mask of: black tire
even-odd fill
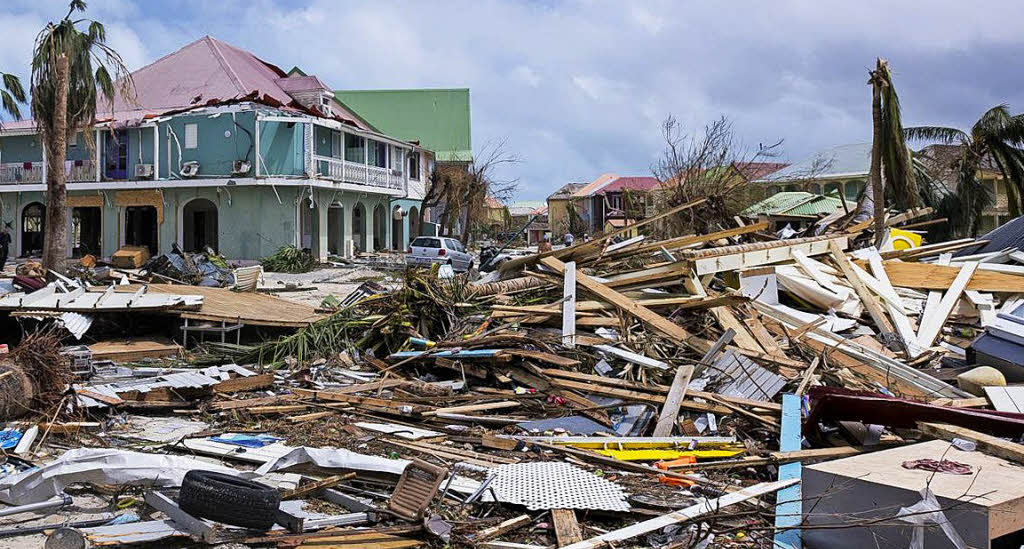
[[[198,470],[193,470],[186,473],[182,485],[179,498],[179,505],[183,511],[194,516],[228,524],[264,531],[268,530],[274,525],[281,498],[280,493],[274,488],[227,474]]]

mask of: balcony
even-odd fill
[[[351,183],[392,190],[403,190],[405,186],[405,174],[394,172],[389,169],[352,162],[337,158],[314,155],[313,158],[316,169],[316,177],[333,181]]]
[[[6,163],[0,164],[0,185],[19,184],[44,184],[44,170],[42,162],[20,162],[18,163]],[[67,182],[79,182],[96,181],[95,163],[91,160],[68,161],[66,166]]]

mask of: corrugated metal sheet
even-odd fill
[[[112,383],[76,387],[107,396],[118,397],[118,393],[135,392],[146,393],[158,388],[169,387],[177,389],[186,388],[199,388],[212,386],[231,378],[229,374],[233,373],[241,377],[249,377],[257,374],[243,367],[233,364],[195,370],[179,371],[147,378],[129,380]],[[108,405],[82,395],[78,395],[79,403],[84,407],[104,407]]]
[[[775,172],[757,181],[761,183],[771,183],[787,181],[799,181],[813,178],[817,179],[835,177],[847,177],[866,176],[869,170],[870,164],[871,143],[859,143],[837,146],[821,151],[803,160]]]
[[[842,202],[837,198],[798,191],[779,192],[743,210],[740,214],[745,216],[766,215],[803,215],[814,216],[831,214],[842,207]]]

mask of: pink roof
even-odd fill
[[[638,177],[620,177],[601,189],[601,193],[614,192],[620,192],[627,189],[631,191],[646,191],[655,189],[661,186],[661,182],[656,178],[648,176],[642,176]]]
[[[743,162],[734,164],[737,170],[749,181],[754,181],[765,178],[765,177],[790,165],[786,163],[758,162]]]
[[[289,91],[300,91],[329,88],[314,76],[300,76],[290,77],[278,67],[262,60],[251,53],[209,36],[205,36],[131,73],[136,93],[136,101],[130,102],[119,95],[115,99],[112,113],[103,101],[98,104],[97,120],[113,120],[122,123],[136,121],[148,116],[251,96],[285,105],[294,104]],[[354,115],[336,103],[334,110],[363,129],[370,129]]]

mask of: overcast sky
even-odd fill
[[[609,170],[624,175],[647,175],[662,148],[659,124],[670,113],[692,129],[725,114],[748,146],[784,139],[783,160],[797,161],[823,148],[870,139],[870,91],[865,81],[876,56],[888,57],[895,72],[905,125],[938,124],[967,127],[987,108],[1002,102],[1024,111],[1020,57],[1024,40],[1024,2],[945,1],[911,2],[863,0],[838,2],[799,0],[704,2],[661,1],[409,2],[318,0],[88,0],[88,15],[106,23],[110,41],[134,70],[208,33],[286,69],[296,64],[336,88],[470,87],[475,150],[490,140],[508,139],[508,149],[524,159],[506,175],[520,178],[520,200],[542,200],[565,182],[588,181]],[[33,39],[45,22],[64,16],[66,0],[4,0],[0,13],[0,69],[27,77]]]

